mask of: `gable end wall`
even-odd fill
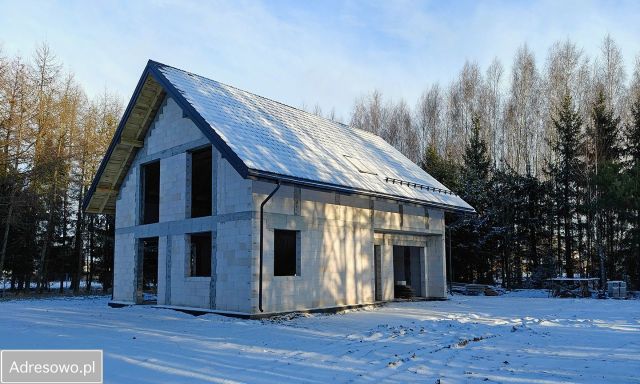
[[[190,119],[185,118],[181,109],[174,100],[167,96],[157,115],[121,186],[116,204],[116,237],[113,300],[136,303],[136,288],[139,272],[137,265],[139,239],[158,236],[159,240],[158,259],[158,304],[210,308],[232,311],[248,311],[250,304],[250,284],[249,251],[252,239],[251,222],[253,215],[249,181],[242,178],[225,159],[221,158],[220,154],[213,146],[214,216],[191,219],[188,202],[190,179],[188,151],[211,144]],[[141,165],[160,159],[160,219],[158,223],[139,226],[140,174]],[[211,232],[213,241],[212,258],[213,277],[189,277],[190,260],[188,233]],[[226,291],[234,291],[234,296],[226,295]]]

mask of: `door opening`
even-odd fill
[[[418,296],[424,296],[424,292],[422,292],[423,280],[424,277],[422,272],[424,269],[420,247],[400,246],[393,246],[394,290],[394,298],[410,298]]]
[[[143,304],[157,304],[158,273],[158,237],[139,239],[139,250],[142,263],[141,264],[142,271],[138,273],[140,277],[138,289],[139,302]]]

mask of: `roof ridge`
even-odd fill
[[[212,79],[208,77],[170,65],[149,59],[149,62],[158,65],[171,68],[185,73],[189,75],[196,76],[222,85],[254,96],[283,106],[306,114],[314,118],[318,118],[337,125],[347,128],[359,131],[381,138],[380,136],[373,132],[371,132],[361,128],[351,126],[351,125],[329,119],[323,116],[320,116],[300,108],[257,94],[217,80]]]

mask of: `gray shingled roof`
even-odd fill
[[[156,63],[159,71],[173,86],[249,169],[334,186],[339,186],[466,211],[473,211],[472,207],[411,161],[377,135],[347,126],[213,80],[162,64]]]

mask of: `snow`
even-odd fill
[[[548,290],[544,289],[515,289],[517,290],[507,291],[504,295],[504,297],[533,298],[547,298],[550,296]]]
[[[32,348],[105,349],[105,383],[170,383],[301,382],[305,383],[382,382],[397,383],[412,382],[441,383],[478,382],[521,383],[638,383],[640,370],[640,301],[506,297],[477,297],[455,296],[445,302],[414,302],[394,303],[378,308],[333,315],[291,315],[269,320],[243,320],[211,315],[197,317],[174,311],[143,306],[114,309],[107,307],[107,297],[10,301],[0,303],[0,349]]]
[[[0,289],[4,288],[6,290],[10,289],[10,279],[4,279],[0,277]],[[60,281],[48,282],[50,292],[51,291],[55,291],[59,289]],[[92,290],[95,289],[97,290],[102,289],[102,283],[96,281],[92,281],[91,286]],[[63,288],[67,289],[71,287],[71,280],[64,280],[63,284]],[[80,288],[85,289],[87,285],[86,279],[80,280]],[[31,289],[37,289],[37,283],[32,281],[29,285]]]
[[[162,64],[153,62],[160,72],[243,162],[250,169],[332,185],[352,188],[473,211],[471,207],[458,196],[450,193],[442,193],[386,181],[390,178],[446,190],[448,189],[377,135],[341,124],[212,80]],[[353,161],[365,164],[368,172],[360,172]]]

